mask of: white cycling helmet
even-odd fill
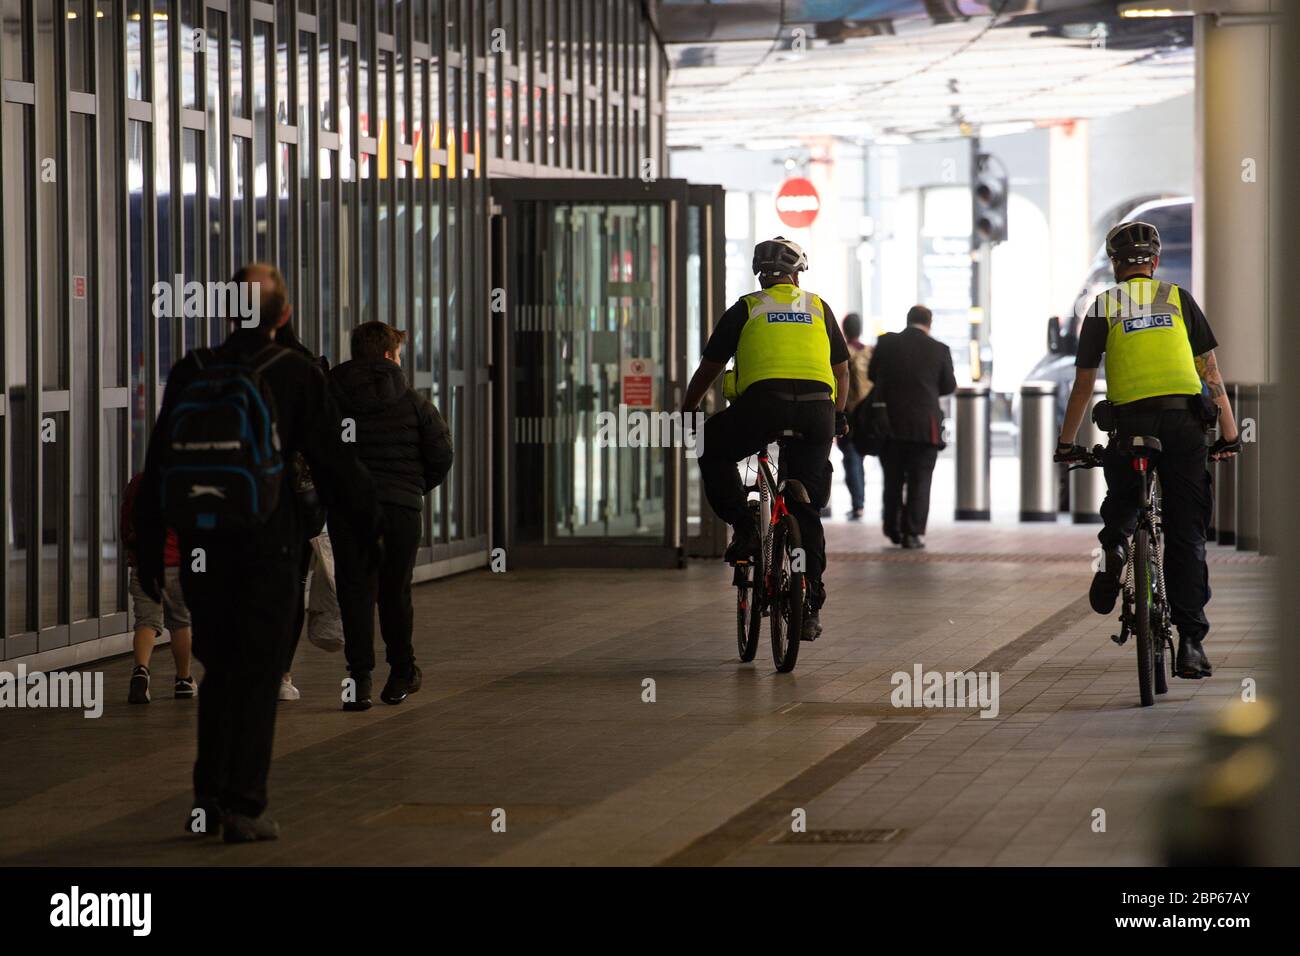
[[[755,275],[771,276],[782,275],[793,275],[808,268],[808,262],[806,254],[798,244],[781,236],[759,242],[754,249],[752,269]]]

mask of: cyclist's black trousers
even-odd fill
[[[1205,427],[1191,411],[1169,410],[1119,415],[1119,434],[1155,436],[1163,447],[1154,464],[1160,479],[1164,538],[1164,572],[1173,622],[1182,638],[1203,639],[1210,627],[1203,610],[1211,595],[1206,558],[1206,536],[1212,508],[1212,488],[1208,469]],[[1123,551],[1125,538],[1135,531],[1140,506],[1141,474],[1133,469],[1131,458],[1111,445],[1104,455],[1104,468],[1108,491],[1100,510],[1105,526],[1098,536],[1103,547],[1110,551]]]
[[[703,447],[699,462],[706,496],[715,513],[734,527],[749,517],[745,491],[736,465],[740,461],[760,451],[783,430],[797,430],[804,438],[785,440],[778,461],[778,478],[800,480],[811,498],[807,504],[786,496],[786,504],[798,523],[806,559],[809,601],[814,610],[820,608],[826,599],[822,579],[826,561],[824,536],[819,513],[830,499],[832,468],[829,457],[835,429],[835,407],[828,394],[825,400],[791,401],[756,383],[724,411],[709,418],[704,426]]]

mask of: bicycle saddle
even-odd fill
[[[1128,454],[1136,456],[1148,456],[1153,453],[1159,453],[1162,449],[1161,443],[1157,438],[1150,436],[1127,436],[1121,440],[1121,449]]]
[[[791,429],[785,429],[769,434],[768,443],[781,441],[787,439],[804,439],[805,435],[801,432]]]

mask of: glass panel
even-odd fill
[[[336,106],[335,90],[337,79],[331,65],[331,55],[336,46],[334,39],[333,3],[328,0],[322,0],[322,8],[316,57],[318,110],[320,129],[334,131],[340,128],[335,121],[334,114]],[[350,127],[345,126],[341,128],[346,132]]]
[[[289,124],[294,122],[294,105],[291,98],[290,71],[292,65],[290,43],[296,32],[294,27],[295,19],[293,3],[282,1],[276,5],[277,17],[276,32],[275,67],[276,123],[281,124]]]
[[[148,394],[147,323],[152,322],[151,293],[152,274],[149,241],[150,226],[146,201],[146,177],[152,178],[152,151],[149,125],[132,120],[128,123],[127,144],[127,181],[129,193],[128,246],[130,278],[130,361],[129,365],[131,396],[134,410],[131,419],[132,471],[142,470],[150,423]]]
[[[116,96],[107,94],[98,97],[97,104],[100,133],[98,147],[99,251],[99,303],[100,325],[99,340],[101,385],[108,387],[126,385],[122,358],[125,344],[123,340],[124,317],[119,299],[126,263],[118,239],[121,222],[122,178],[123,162],[114,132],[120,122],[120,107]],[[98,66],[100,90],[109,91],[113,89],[120,60],[114,53],[114,24],[112,18],[106,15],[96,20],[100,55]],[[104,1],[100,8],[109,6]]]
[[[357,226],[360,237],[360,313],[356,318],[356,324],[375,318],[373,299],[376,293],[375,284],[376,273],[373,225],[375,214],[376,166],[377,156],[363,152],[359,157],[360,177],[360,218]],[[377,137],[372,124],[374,107],[371,78],[373,69],[369,51],[373,36],[372,18],[366,15],[361,22],[362,42],[357,50],[358,64],[358,96],[359,137]]]
[[[248,118],[247,103],[245,93],[245,71],[244,50],[247,38],[244,16],[244,0],[231,0],[230,13],[229,76],[230,80],[231,116]]]
[[[203,204],[198,190],[200,170],[205,168],[199,130],[184,129],[182,133],[182,197],[183,201],[182,272],[185,283],[204,280],[200,258],[208,241],[202,216]],[[178,361],[187,350],[202,344],[203,306],[186,295],[182,325],[184,340],[176,343],[174,360]]]
[[[442,221],[442,198],[445,187],[445,180],[435,180],[430,182],[431,195],[429,224],[431,232],[430,314],[430,333],[424,364],[417,367],[427,371],[432,371],[435,377],[435,393],[441,376],[443,319],[443,279],[444,275]]]
[[[92,336],[91,321],[96,283],[90,238],[96,234],[95,210],[92,202],[96,164],[92,122],[94,118],[83,114],[70,114],[68,121],[69,142],[68,171],[69,221],[68,263],[71,274],[70,317],[71,321],[72,393],[71,435],[56,435],[58,442],[71,441],[69,452],[73,455],[72,522],[72,620],[84,620],[92,615],[91,580],[94,557],[91,552],[91,512],[98,486],[94,457],[95,399],[91,375]],[[43,580],[42,590],[50,588],[54,582]]]
[[[355,287],[356,264],[353,258],[353,238],[360,230],[357,213],[358,196],[357,167],[353,152],[354,118],[354,89],[355,43],[343,41],[340,45],[340,131],[339,174],[341,181],[341,201],[337,234],[342,246],[339,259],[338,303],[339,336],[330,353],[331,362],[342,361],[349,352],[347,331],[359,323],[353,309],[353,291]]]
[[[90,5],[84,0],[66,0],[68,67],[69,89],[93,93],[93,78],[90,74],[89,66],[92,62],[91,52]]]
[[[322,260],[316,228],[320,195],[314,181],[313,161],[320,159],[316,153],[318,115],[314,99],[317,84],[315,76],[315,35],[300,31],[298,47],[298,101],[297,120],[299,140],[297,149],[299,182],[297,191],[298,221],[299,230],[297,264],[299,280],[296,284],[294,323],[302,342],[314,353],[318,354],[321,348],[317,302],[321,285],[330,280],[326,274],[327,264]]]
[[[232,205],[231,231],[232,235],[232,260],[226,275],[222,276],[223,280],[229,278],[238,267],[248,262],[252,257],[247,238],[247,223],[249,212],[247,206],[247,180],[251,145],[247,140],[240,137],[232,137],[231,197]]]
[[[271,158],[269,148],[273,131],[268,110],[272,90],[270,72],[270,25],[257,20],[254,24],[253,50],[254,152],[253,182],[255,227],[255,258],[263,262],[269,258],[268,209]]]
[[[396,161],[395,220],[396,231],[395,264],[396,282],[394,315],[390,322],[403,331],[410,331],[408,285],[410,278],[411,242],[409,232],[411,221],[408,215],[408,192],[409,188],[408,165],[405,161]],[[410,354],[408,349],[407,362]]]
[[[377,72],[376,76],[378,119],[379,153],[377,157],[378,176],[375,181],[378,197],[377,269],[376,273],[378,314],[373,317],[391,323],[390,307],[390,272],[392,265],[391,208],[392,186],[388,165],[392,148],[392,132],[388,99],[392,65],[391,55],[386,51],[380,51],[377,56]]]
[[[209,229],[208,270],[207,279],[223,281],[235,272],[227,258],[228,237],[222,213],[224,136],[223,78],[229,74],[222,61],[225,51],[225,19],[222,13],[211,10],[207,34],[206,69],[207,76],[206,93],[207,129],[205,136],[207,149],[205,173]],[[224,339],[226,330],[219,316],[209,316],[208,342],[215,345]]]
[[[122,592],[124,555],[121,548],[119,535],[120,493],[126,482],[125,467],[126,409],[108,409],[103,412],[101,519],[102,532],[99,615],[104,616],[125,610],[125,600]]]
[[[196,95],[199,79],[197,72],[197,55],[204,47],[202,35],[200,31],[201,17],[197,8],[197,0],[180,0],[180,37],[181,101],[182,108],[191,109],[199,108]]]
[[[688,209],[686,262],[684,271],[686,287],[686,354],[692,358],[701,354],[704,318],[702,306],[703,276],[703,225],[705,221],[702,207],[692,204]],[[688,536],[701,534],[703,492],[699,468],[689,461],[686,470],[686,501],[685,506]]]
[[[515,412],[533,432],[517,436],[517,487],[535,489],[532,501],[520,501],[520,533],[523,540],[606,539],[629,543],[662,544],[665,530],[665,481],[668,451],[664,447],[646,447],[656,436],[661,446],[681,440],[679,436],[660,434],[654,412],[664,409],[665,272],[663,207],[658,204],[534,204],[520,205],[550,234],[538,276],[524,285],[528,301],[520,303],[525,322],[542,331],[516,337],[517,369],[527,369]],[[628,405],[627,414],[648,413],[641,440],[633,441],[632,433],[611,444],[602,439],[599,415],[609,413],[618,421],[620,404]],[[547,493],[537,484],[539,470],[549,476]]]
[[[278,212],[277,243],[277,264],[286,281],[291,303],[299,294],[293,268],[295,243],[293,216],[293,195],[296,167],[296,152],[293,144],[281,143],[278,149],[277,208]]]
[[[465,459],[462,453],[453,464],[446,480],[448,507],[448,539],[455,542],[461,538],[462,513],[461,492],[462,483],[460,479],[465,467]],[[449,423],[451,428],[453,443],[453,447],[464,448],[462,440],[465,433],[463,426],[463,386],[454,386],[449,389],[450,395]]]
[[[68,414],[64,412],[47,412],[42,415],[40,440],[42,507],[40,560],[40,628],[69,623],[68,610],[64,597],[67,520],[67,468],[72,437],[69,432]],[[53,440],[45,440],[47,436],[53,436]]]
[[[154,138],[154,183],[157,201],[156,249],[158,278],[169,283],[173,281],[173,273],[181,265],[172,261],[171,239],[173,226],[179,219],[174,205],[171,175],[171,153],[168,58],[168,1],[154,0],[153,37],[154,121],[151,125]],[[173,343],[179,320],[175,317],[165,317],[156,321],[158,374],[160,383],[164,381],[174,361],[180,357],[180,342]]]
[[[11,439],[4,485],[9,505],[9,555],[6,634],[27,632],[27,553],[31,516],[31,455],[36,443],[29,427],[28,368],[29,328],[33,305],[29,298],[28,283],[30,272],[30,218],[28,202],[34,191],[30,132],[26,105],[5,102],[1,109],[5,147],[0,153],[3,170],[3,253],[5,273],[3,288],[7,415],[0,424],[7,422]],[[6,28],[10,23],[6,7]]]
[[[458,219],[458,196],[461,190],[457,181],[452,180],[447,183],[447,269],[446,273],[447,305],[448,368],[461,369],[459,326],[459,277],[461,261],[460,233]]]
[[[23,39],[25,32],[25,0],[0,0],[0,59],[3,59],[4,68],[3,77],[7,79],[26,80],[30,78],[29,65],[26,60]]]
[[[67,341],[64,323],[64,303],[67,264],[61,250],[60,213],[57,188],[37,188],[35,192],[39,247],[37,259],[38,271],[42,375],[41,387],[45,390],[67,389]],[[55,107],[54,89],[58,77],[55,60],[55,45],[44,38],[35,45],[37,100],[34,116],[36,123],[36,158],[42,164],[47,157],[62,157],[60,130],[63,118]],[[66,444],[68,436],[61,436],[61,441]]]
[[[148,99],[149,95],[144,67],[144,21],[141,15],[145,5],[143,0],[128,0],[127,5],[126,38],[126,96],[137,99]],[[105,19],[111,26],[112,21],[106,10]]]

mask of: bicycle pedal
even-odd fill
[[[1122,633],[1118,635],[1111,635],[1111,640],[1119,646],[1123,646],[1127,641],[1128,635]]]

